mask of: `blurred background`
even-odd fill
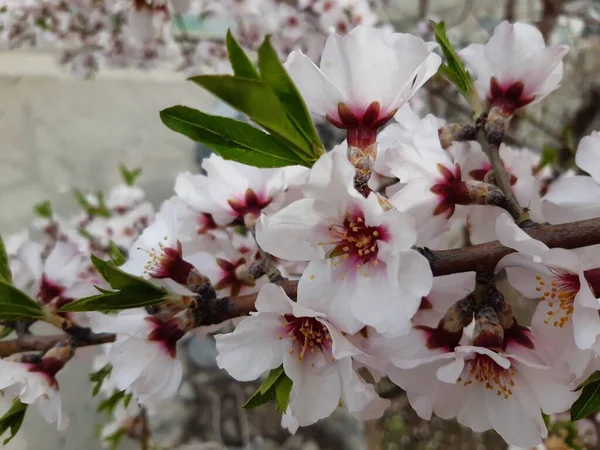
[[[149,71],[102,69],[90,79],[76,78],[57,63],[58,49],[47,45],[34,48],[0,49],[0,230],[4,235],[19,231],[33,219],[33,205],[43,200],[50,200],[54,209],[64,215],[77,208],[69,188],[106,189],[120,182],[118,164],[144,168],[139,183],[156,205],[172,194],[175,175],[184,170],[197,170],[199,150],[194,143],[162,126],[157,112],[166,107],[181,104],[207,111],[220,107],[205,91],[185,81],[186,74],[161,65]],[[212,337],[192,337],[182,344],[187,370],[178,397],[166,405],[152,421],[152,431],[160,448],[198,450],[207,449],[332,449],[503,449],[507,446],[493,433],[475,434],[452,423],[435,419],[427,423],[415,417],[400,389],[391,386],[382,394],[394,399],[394,405],[380,421],[361,424],[341,413],[291,436],[279,426],[280,416],[270,404],[249,412],[240,408],[256,385],[236,383],[215,367]],[[544,152],[568,165],[574,141],[600,126],[600,0],[577,1],[557,0],[381,0],[372,2],[381,23],[391,23],[397,31],[427,33],[425,19],[445,20],[452,43],[459,49],[473,42],[485,42],[500,20],[523,21],[537,24],[549,43],[570,45],[562,87],[541,105],[530,108],[511,125],[510,142]],[[20,434],[6,447],[10,450],[101,449],[101,443],[95,436],[96,425],[106,420],[97,412],[86,370],[92,360],[94,349],[80,349],[76,362],[59,375],[65,411],[72,419],[68,431],[59,433],[32,410]],[[454,121],[469,118],[469,111],[452,89],[439,80],[431,81],[419,99],[421,111],[429,111]],[[198,31],[224,37],[228,23],[214,24]],[[137,442],[124,440],[120,448],[140,448]],[[594,436],[593,424],[584,424],[588,430]],[[588,448],[599,448],[591,438]]]

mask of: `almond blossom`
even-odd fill
[[[582,138],[578,146],[575,156],[575,162],[578,167],[589,174],[590,176],[581,175],[569,176],[559,179],[551,185],[547,193],[544,197],[543,212],[548,221],[552,223],[563,223],[596,217],[600,216],[600,131],[594,131],[589,135]]]
[[[329,415],[341,404],[345,405],[352,414],[360,416],[366,414],[370,418],[379,417],[390,402],[377,397],[373,390],[368,388],[352,369],[352,355],[360,354],[327,319],[325,314],[304,304],[301,297],[298,302],[292,301],[281,288],[268,283],[261,290],[256,302],[257,313],[243,320],[232,333],[216,336],[218,354],[217,363],[239,381],[255,380],[262,374],[283,365],[285,373],[293,382],[288,412],[300,426],[309,425]]]
[[[341,154],[333,153],[322,156],[312,169],[308,184],[302,189],[307,198],[296,201],[273,215],[262,215],[257,225],[257,242],[266,251],[277,257],[295,261],[310,261],[298,285],[299,296],[310,298],[319,303],[318,308],[327,313],[330,322],[343,331],[353,334],[366,325],[371,325],[382,333],[401,334],[410,330],[410,319],[418,309],[422,296],[430,291],[432,276],[426,259],[410,247],[415,243],[416,234],[411,218],[399,211],[383,211],[374,193],[365,198],[352,188],[354,168]]]
[[[584,248],[571,251],[559,248],[548,249],[544,244],[529,237],[504,216],[497,219],[497,232],[501,243],[518,251],[504,257],[498,264],[498,269],[505,269],[510,283],[525,296],[539,299],[538,308],[544,309],[546,316],[545,322],[550,326],[562,327],[572,320],[575,343],[581,349],[588,349],[593,346],[600,331],[600,318],[598,314],[600,307],[600,261],[596,247]]]
[[[155,405],[174,395],[178,388],[182,377],[182,364],[177,358],[176,345],[186,332],[185,327],[175,318],[165,321],[150,315],[143,309],[124,310],[117,315],[112,316],[97,312],[88,313],[92,330],[101,333],[117,333],[117,339],[110,347],[107,358],[113,367],[109,380],[120,390],[131,392],[141,404]]]
[[[542,34],[535,26],[523,23],[511,24],[505,20],[495,28],[492,37],[485,45],[471,44],[459,53],[476,78],[475,85],[481,96],[487,99],[492,105],[496,106],[506,115],[510,115],[517,109],[532,103],[538,103],[558,87],[563,75],[562,59],[568,51],[568,47],[564,45],[546,47]]]
[[[425,42],[415,36],[362,26],[358,26],[343,37],[332,33],[328,38],[318,67],[299,50],[291,53],[286,63],[286,67],[312,113],[325,117],[337,127],[348,129],[348,146],[363,148],[374,143],[377,128],[385,124],[438,69],[441,59],[432,52],[437,44]]]

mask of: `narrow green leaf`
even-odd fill
[[[0,436],[10,429],[10,436],[3,441],[3,445],[7,445],[16,435],[22,425],[27,409],[28,405],[23,403],[18,399],[16,399],[9,410],[0,418]]]
[[[203,143],[225,158],[257,167],[282,167],[292,165],[303,165],[309,167],[314,161],[304,156],[299,155],[274,137],[250,125],[228,118],[213,116],[185,106],[175,106],[161,111],[160,116],[164,124],[171,129],[185,135],[195,141]]]
[[[2,236],[0,234],[0,280],[4,281],[10,284],[12,283],[12,275],[11,271],[8,257]]]
[[[293,381],[285,374],[279,378],[275,386],[276,398],[277,405],[278,409],[282,412],[286,412],[289,403],[291,392],[293,385]]]
[[[122,162],[120,165],[120,172],[123,179],[127,186],[132,186],[136,184],[137,178],[142,174],[142,168],[136,168],[130,171]]]
[[[109,244],[109,251],[110,257],[112,261],[116,266],[120,266],[124,264],[126,262],[126,258],[125,256],[116,244],[111,240]]]
[[[105,399],[98,404],[97,412],[106,412],[111,418],[114,412],[114,411],[120,402],[125,400],[128,395],[125,391],[115,391],[109,398]]]
[[[271,370],[267,377],[259,387],[258,390],[261,394],[264,394],[273,387],[273,386],[284,373],[283,365],[278,368]]]
[[[240,78],[228,75],[204,75],[189,78],[195,83],[201,86],[235,108],[245,113],[255,122],[270,132],[273,136],[286,143],[296,153],[307,156],[313,156],[315,152],[310,144],[289,118],[284,107],[271,87],[262,81]]]
[[[258,55],[259,66],[262,80],[271,86],[277,96],[286,109],[288,116],[309,143],[314,152],[314,155],[316,159],[323,154],[323,146],[312,121],[310,114],[303,99],[272,46],[268,36],[259,48]]]
[[[34,206],[34,212],[41,217],[49,219],[52,218],[53,213],[50,201],[47,200],[42,202],[38,203]]]
[[[548,166],[553,167],[558,166],[559,150],[555,148],[548,146],[544,146],[542,150],[540,160],[537,167],[537,170],[541,170],[543,167]]]
[[[110,450],[117,450],[119,447],[122,440],[126,435],[126,432],[124,428],[120,428],[112,434],[104,438],[104,441]]]
[[[91,257],[91,261],[96,270],[107,282],[109,281],[105,273],[106,267],[108,263],[105,261],[92,254]]]
[[[112,364],[107,364],[99,370],[90,374],[89,377],[90,381],[96,383],[93,389],[92,396],[96,396],[99,392],[105,379],[111,374],[112,370]]]
[[[132,275],[118,268],[112,261],[108,261],[104,269],[104,272],[109,283],[112,288],[117,290],[134,289],[146,290],[146,291],[164,295],[167,294],[165,290],[138,276]]]
[[[600,410],[600,381],[596,381],[583,387],[581,395],[573,404],[571,408],[571,420],[576,421],[585,418],[596,411]]]
[[[598,369],[594,372],[585,380],[576,387],[575,391],[579,391],[580,390],[586,386],[592,383],[600,381],[600,371]]]
[[[238,77],[259,80],[260,77],[256,69],[242,48],[232,35],[231,30],[228,30],[226,40],[229,59],[234,73]]]
[[[434,32],[436,41],[440,46],[444,55],[446,62],[440,66],[440,72],[446,76],[459,90],[469,103],[475,116],[479,116],[483,111],[483,107],[473,83],[472,77],[465,68],[463,63],[452,46],[447,36],[444,21],[437,23],[430,20],[430,24]]]
[[[276,399],[276,395],[275,388],[271,388],[263,394],[258,390],[253,394],[243,406],[244,409],[253,409],[264,404]]]
[[[154,290],[149,290],[142,288],[130,288],[121,291],[105,294],[101,294],[80,299],[62,306],[58,311],[63,312],[103,311],[115,311],[148,306],[160,303],[166,300],[167,293]]]
[[[43,317],[43,312],[40,304],[15,287],[9,284],[5,280],[0,280],[0,320],[13,320],[27,318],[39,318]]]
[[[86,213],[90,216],[99,216],[107,218],[111,217],[110,216],[110,212],[107,207],[104,201],[104,194],[100,191],[96,194],[98,205],[96,206],[92,205],[87,199],[85,195],[81,190],[75,188],[72,191],[75,198],[77,202]]]

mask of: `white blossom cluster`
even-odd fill
[[[111,239],[127,250],[128,260],[120,269],[142,277],[184,300],[194,297],[198,283],[210,284],[218,298],[240,301],[256,297],[252,314],[237,322],[234,332],[216,335],[218,365],[239,381],[255,380],[280,366],[293,384],[281,424],[292,431],[319,421],[341,406],[361,421],[380,417],[389,405],[362,376],[368,370],[376,380],[384,376],[405,390],[411,405],[421,418],[453,419],[477,432],[494,429],[510,444],[528,448],[538,446],[549,433],[542,415],[567,411],[581,393],[574,388],[600,367],[600,258],[597,246],[574,249],[552,248],[528,235],[503,208],[485,201],[493,190],[492,162],[476,140],[441,145],[440,126],[444,121],[431,115],[418,117],[407,102],[438,69],[442,60],[434,51],[436,45],[411,35],[360,26],[345,35],[330,34],[318,66],[298,49],[288,57],[286,67],[312,113],[347,131],[347,140],[319,158],[311,168],[296,166],[268,169],[251,167],[213,155],[202,162],[203,174],[182,173],[176,178],[174,196],[163,203],[151,224],[138,236],[131,224],[153,216],[149,210],[138,216],[144,203],[129,188],[106,200],[110,210],[125,206],[128,228],[122,229],[118,214],[85,229],[112,229],[98,240]],[[176,312],[138,308],[111,314],[92,312],[84,318],[95,333],[116,333],[116,341],[108,346],[106,357],[112,368],[109,381],[145,406],[154,407],[177,391],[182,375],[176,344],[192,327]],[[528,104],[541,101],[560,85],[565,46],[546,47],[538,30],[531,25],[502,22],[486,45],[472,45],[459,52],[474,76],[479,95],[505,117]],[[517,201],[534,222],[555,224],[600,217],[600,132],[594,132],[580,141],[575,160],[583,176],[567,172],[557,179],[538,169],[540,156],[530,150],[500,145],[499,153]],[[435,250],[449,250],[456,229],[466,229],[472,245],[496,240],[515,251],[500,259],[495,273],[505,271],[510,285],[537,304],[532,320],[522,324],[511,314],[511,298],[492,283],[482,295],[477,289],[480,273],[462,272],[434,277],[424,248]],[[42,302],[89,295],[79,290],[103,283],[87,270],[89,263],[77,255],[94,250],[75,245],[80,239],[58,240],[43,262],[24,245],[11,253],[18,256],[15,261],[32,271],[30,291]],[[53,384],[43,386],[3,361],[0,367],[0,387],[25,386],[17,393],[26,404],[55,394]],[[359,191],[357,183],[365,154],[376,154],[369,183]],[[297,282],[295,297],[280,280]],[[325,2],[312,2],[305,7],[324,8]],[[376,131],[391,119],[391,123],[379,135]],[[29,395],[34,384],[37,396]]]
[[[54,45],[61,49],[60,63],[81,76],[90,77],[104,66],[117,67],[151,68],[164,61],[170,61],[186,71],[222,71],[226,68],[227,53],[223,36],[211,34],[210,29],[227,23],[238,40],[246,49],[257,50],[266,35],[272,35],[272,42],[283,57],[296,48],[301,48],[315,59],[320,56],[327,34],[332,30],[344,34],[358,24],[373,25],[378,20],[368,0],[99,0],[1,0],[0,6],[0,42],[6,42],[10,47]]]

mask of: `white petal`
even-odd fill
[[[219,367],[226,370],[231,376],[240,381],[248,381],[256,379],[264,372],[278,367],[282,362],[285,351],[284,345],[289,341],[280,339],[282,326],[281,316],[268,313],[264,313],[259,315],[246,318],[240,323],[232,333],[215,335],[218,354],[217,363]]]
[[[543,200],[543,208],[544,216],[552,223],[563,223],[597,217],[600,216],[600,186],[591,177],[585,176],[574,176],[560,179],[553,183]],[[552,206],[558,207],[560,208],[552,208]]]
[[[596,131],[589,135],[582,138],[578,146],[575,159],[577,166],[586,171],[593,178],[596,183],[600,184],[600,132]]]

